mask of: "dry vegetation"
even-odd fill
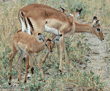
[[[56,47],[54,49],[54,53],[50,55],[47,59],[46,63],[44,64],[43,65],[45,76],[45,81],[47,82],[42,82],[40,76],[41,74],[39,69],[37,66],[37,61],[35,61],[35,73],[28,81],[24,87],[23,80],[19,86],[15,87],[16,91],[18,89],[23,89],[21,90],[28,89],[28,88],[32,91],[36,90],[43,91],[54,91],[64,90],[64,91],[68,89],[81,91],[82,90],[94,91],[98,91],[102,90],[105,91],[105,89],[109,91],[110,89],[107,88],[105,84],[107,84],[102,79],[91,70],[87,70],[79,71],[85,68],[84,67],[80,68],[79,69],[79,65],[81,65],[85,63],[90,60],[85,57],[86,54],[91,50],[88,45],[84,42],[83,38],[85,37],[85,34],[77,34],[73,40],[66,39],[67,49],[68,54],[70,62],[70,66],[68,67],[64,61],[64,67],[65,71],[61,74],[58,70],[59,64],[59,56],[58,58]],[[14,0],[10,2],[11,1],[5,0],[8,2],[2,2],[2,0],[0,2],[0,89],[8,89],[12,88],[6,84],[8,84],[9,64],[8,59],[9,61],[9,55],[11,51],[12,42],[13,36],[16,32],[17,30],[21,28],[21,26],[18,19],[18,10],[23,7],[29,4],[34,3],[40,3],[45,4],[54,8],[59,9],[60,6],[64,7],[69,13],[70,13],[74,12],[76,8],[81,9],[79,8],[83,8],[83,11],[81,17],[77,19],[81,21],[92,22],[92,19],[95,14],[100,20],[103,31],[106,27],[108,33],[110,29],[107,27],[110,27],[110,1],[108,0]],[[13,62],[13,69],[12,73],[14,81],[12,81],[12,83],[16,83],[17,81],[18,73],[16,69],[16,64],[19,56],[19,52],[14,59]],[[108,48],[110,48],[110,33],[106,36],[105,40],[108,44]],[[42,57],[45,55],[46,51],[45,49],[42,53]],[[25,67],[23,62],[22,68],[24,71]],[[34,57],[32,58],[35,60],[38,58]],[[45,36],[48,35],[45,32]],[[109,57],[107,60],[110,61]]]

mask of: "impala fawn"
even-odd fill
[[[20,84],[21,76],[21,61],[24,57],[26,54],[26,60],[27,58],[26,65],[26,71],[25,76],[24,83],[26,83],[26,79],[29,66],[30,65],[32,73],[33,73],[34,69],[34,68],[30,63],[30,61],[33,61],[31,60],[29,60],[31,54],[41,53],[39,52],[45,49],[48,49],[49,52],[52,52],[52,46],[54,42],[59,42],[60,39],[62,35],[56,36],[53,40],[49,39],[44,40],[46,39],[39,33],[38,34],[38,38],[37,38],[32,35],[30,35],[26,33],[22,32],[19,32],[15,34],[13,38],[13,42],[12,51],[9,61],[10,62],[10,66],[9,81],[9,85],[11,85],[12,75],[11,77],[12,67],[12,61],[14,57],[18,51],[19,50],[21,51],[21,55],[18,61],[19,63],[20,61],[19,76],[19,82]],[[44,78],[44,76],[42,66],[40,60],[38,60],[39,66],[41,70],[42,74],[42,78]],[[39,41],[41,40],[44,42]]]

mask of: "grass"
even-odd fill
[[[67,39],[65,39],[66,43],[68,56],[71,63],[69,67],[66,64],[64,59],[63,57],[64,63],[64,68],[66,71],[62,74],[58,71],[59,63],[59,59],[58,57],[56,48],[54,48],[54,53],[50,55],[47,59],[45,64],[43,64],[44,71],[45,75],[45,81],[47,82],[40,81],[41,77],[41,74],[38,65],[35,66],[35,73],[31,79],[28,79],[30,83],[26,83],[25,86],[22,82],[19,86],[20,89],[25,90],[29,88],[30,90],[34,91],[38,90],[43,91],[56,91],[70,89],[77,90],[81,90],[98,91],[103,90],[106,88],[105,84],[101,78],[95,74],[92,70],[88,70],[83,72],[81,72],[79,66],[77,66],[81,63],[84,63],[90,59],[85,58],[85,54],[89,51],[91,51],[87,44],[83,42],[83,38],[85,37],[84,34],[78,34],[72,41]],[[13,36],[16,32],[17,30],[21,28],[21,26],[18,19],[18,10],[23,7],[29,4],[34,3],[42,3],[57,9],[61,6],[65,8],[68,12],[69,13],[73,13],[78,7],[78,9],[83,8],[83,11],[81,17],[77,19],[87,20],[86,21],[90,23],[94,15],[98,16],[101,22],[101,25],[103,28],[108,26],[110,23],[110,14],[109,9],[110,11],[110,5],[109,7],[110,1],[108,0],[60,0],[16,0],[12,2],[2,2],[0,1],[0,27],[0,53],[0,84],[2,88],[9,88],[8,84],[7,86],[8,80],[9,68],[9,64],[8,59],[9,61],[9,55],[11,51],[12,41]],[[15,67],[14,66],[16,65],[18,57],[19,57],[19,52],[15,58],[14,57],[13,65],[14,65],[12,70],[13,79],[17,77],[18,73]],[[108,48],[110,48],[110,38],[109,35],[106,39],[108,44],[109,44]],[[42,58],[45,54],[46,50],[45,49],[42,53]],[[25,68],[22,64],[22,68],[25,69]],[[33,56],[34,60],[35,59],[37,58]],[[35,64],[38,64],[36,60]]]

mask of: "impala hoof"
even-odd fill
[[[31,69],[31,73],[34,74],[34,68],[32,67]]]
[[[64,72],[60,69],[58,69],[60,73]]]
[[[27,82],[25,79],[24,84]]]
[[[11,85],[11,82],[8,82],[8,85]]]
[[[26,58],[24,56],[23,61],[26,62]]]

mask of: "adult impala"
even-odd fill
[[[60,39],[62,35],[58,36],[56,36],[53,40],[49,39],[46,40],[46,42],[44,38],[42,38],[42,41],[45,41],[43,42],[42,43],[39,39],[34,36],[28,34],[23,32],[19,32],[15,34],[13,38],[13,42],[12,51],[9,61],[10,62],[10,66],[9,81],[9,85],[11,85],[12,75],[11,77],[12,67],[12,61],[18,50],[20,50],[22,54],[21,55],[18,61],[19,63],[20,61],[20,64],[17,64],[20,66],[19,69],[19,82],[20,84],[21,77],[21,61],[25,55],[26,54],[27,61],[26,62],[26,71],[25,76],[24,83],[26,83],[27,74],[29,66],[30,65],[32,73],[33,73],[34,69],[33,64],[33,62],[28,62],[33,60],[29,60],[31,54],[36,54],[41,53],[39,52],[45,49],[45,48],[48,49],[49,53],[50,51],[51,53],[52,49],[53,42],[59,42]],[[39,65],[39,66],[41,70],[42,74],[42,78],[44,78],[44,76],[42,66],[40,60],[38,61]],[[39,38],[43,37],[39,32],[38,36]]]
[[[59,8],[62,10],[60,11],[53,8],[43,4],[31,4],[29,5],[28,5],[19,10],[18,15],[19,20],[22,26],[22,32],[28,32],[26,33],[31,34],[30,29],[27,29],[28,24],[27,26],[25,19],[24,18],[25,15],[31,11],[32,12],[37,8],[41,8],[50,9],[57,12],[61,13],[61,11],[63,12],[69,17],[71,15],[67,14],[67,13],[65,9],[61,7]],[[76,9],[76,12],[73,13],[74,17],[76,17],[80,16],[82,9],[82,7],[80,10]],[[36,10],[36,12],[37,12],[37,11]]]

